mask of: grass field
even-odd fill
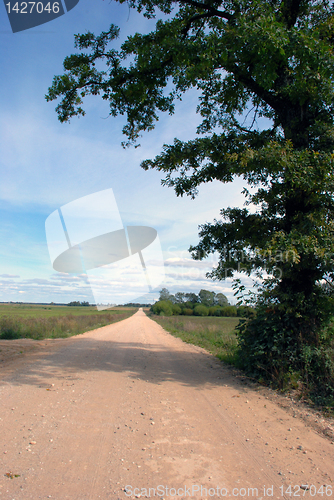
[[[75,316],[82,315],[103,314],[107,312],[122,312],[130,310],[133,311],[138,309],[123,307],[117,307],[98,312],[95,306],[66,306],[52,305],[30,304],[22,304],[0,303],[0,317],[4,315],[27,317],[45,317],[43,318],[54,316],[66,316],[70,314]]]
[[[231,364],[235,364],[235,356],[237,345],[237,338],[235,333],[235,329],[239,322],[239,318],[227,317],[200,317],[193,316],[189,317],[183,316],[173,316],[167,317],[151,315],[149,317],[159,323],[162,327],[173,335],[180,338],[185,342],[200,346],[213,354],[223,361]]]
[[[0,304],[0,339],[8,339],[29,338],[38,340],[46,338],[63,338],[82,333],[86,331],[98,328],[127,318],[136,312],[137,308],[117,308],[101,311],[97,311],[95,307],[91,306],[84,307],[76,306],[39,305],[29,304]]]

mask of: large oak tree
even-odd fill
[[[257,317],[245,325],[240,334],[241,356],[247,369],[283,383],[289,372],[299,372],[311,389],[326,385],[324,395],[333,396],[333,373],[328,346],[331,338],[328,326],[333,309],[331,293],[333,281],[334,257],[334,169],[333,85],[334,67],[334,9],[330,2],[322,0],[128,0],[129,5],[148,17],[158,16],[155,30],[147,34],[136,33],[128,37],[119,50],[112,48],[119,31],[115,25],[97,36],[91,33],[76,35],[75,43],[80,52],[64,59],[64,75],[55,77],[47,95],[47,100],[62,99],[57,107],[59,119],[66,122],[75,115],[84,115],[82,107],[85,95],[99,95],[110,103],[110,115],[126,114],[127,122],[123,130],[129,144],[135,143],[142,132],[153,128],[161,112],[173,113],[175,101],[191,88],[199,89],[198,112],[203,118],[196,138],[186,142],[175,139],[172,145],[163,145],[161,154],[142,163],[144,169],[154,168],[166,174],[162,184],[173,187],[177,195],[196,196],[198,185],[215,179],[227,184],[237,177],[244,178],[252,189],[244,192],[248,203],[257,208],[230,208],[222,210],[220,219],[200,226],[200,243],[192,248],[193,256],[200,259],[212,252],[219,252],[219,266],[210,273],[212,278],[223,279],[240,271],[248,274],[265,270],[269,275],[257,297]],[[101,61],[105,62],[105,70],[97,70],[96,63]]]

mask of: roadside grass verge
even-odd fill
[[[120,321],[129,317],[134,314],[137,310],[136,308],[128,309],[118,309],[98,312],[94,307],[71,307],[52,306],[51,314],[45,314],[43,309],[33,306],[33,308],[28,310],[31,314],[19,315],[18,309],[12,312],[7,310],[5,315],[0,309],[0,340],[6,340],[28,338],[39,340],[49,338],[64,338],[76,335]],[[72,311],[72,309],[78,309],[81,311]],[[82,310],[87,308],[87,312]],[[46,311],[50,313],[50,309]]]
[[[235,329],[239,322],[239,318],[229,317],[205,317],[193,316],[189,317],[183,316],[160,316],[149,314],[149,317],[162,326],[166,331],[188,343],[194,344],[203,348],[214,355],[221,360],[229,364],[237,366],[237,359],[236,355],[237,347],[237,339]]]

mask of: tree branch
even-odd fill
[[[304,6],[304,0],[283,0],[277,18],[280,21],[284,21],[289,29],[294,26],[296,22],[298,17],[302,11]]]
[[[242,70],[237,64],[233,63],[228,63],[224,69],[230,72],[243,84],[250,90],[253,92],[261,99],[274,109],[276,109],[276,107],[279,103],[279,98],[275,97],[272,93],[266,90],[253,79],[249,73]]]
[[[225,19],[229,21],[233,19],[233,15],[225,11],[220,11],[208,4],[196,1],[197,0],[180,0],[180,4],[181,3],[185,4],[208,11],[209,11],[212,16],[216,16]]]
[[[206,14],[202,14],[196,15],[189,19],[186,26],[182,29],[181,33],[185,36],[186,36],[188,32],[191,27],[192,22],[198,20],[208,18],[210,18],[214,16],[214,14],[210,13],[204,13]]]

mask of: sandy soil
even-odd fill
[[[333,422],[285,397],[251,383],[200,348],[185,344],[170,335],[140,311],[127,320],[69,339],[56,341],[0,341],[0,500],[54,499],[61,500],[148,498],[164,499],[215,498],[289,499],[297,497],[323,499],[334,497],[334,465]]]

